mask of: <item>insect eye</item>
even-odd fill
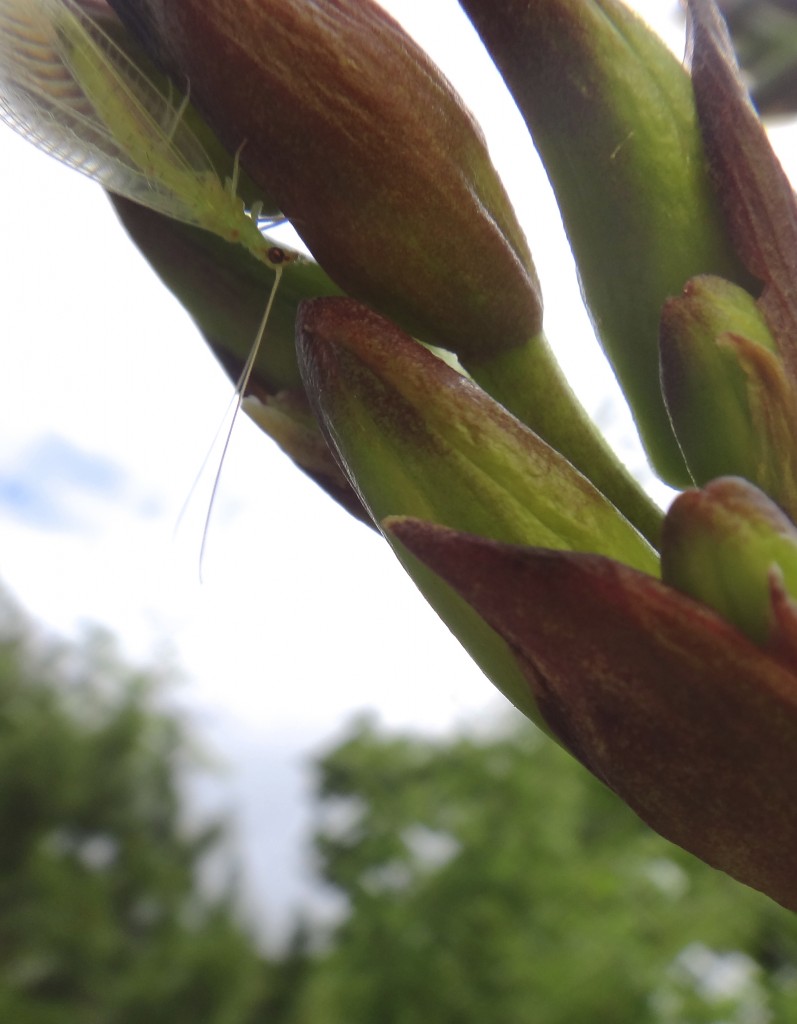
[[[287,263],[291,263],[297,260],[299,254],[294,252],[284,250],[280,247],[275,246],[268,248],[267,257],[270,263],[275,266]]]

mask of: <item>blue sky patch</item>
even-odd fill
[[[30,526],[51,530],[79,530],[88,525],[81,505],[88,499],[107,499],[119,496],[126,481],[122,467],[105,456],[92,453],[57,435],[44,435],[30,441],[12,458],[0,464],[0,511]]]

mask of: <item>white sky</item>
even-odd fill
[[[164,290],[120,228],[99,187],[39,153],[8,130],[0,130],[0,262],[3,284],[0,331],[4,355],[0,393],[0,579],[33,615],[69,637],[89,620],[109,627],[132,657],[168,649],[186,677],[180,698],[232,766],[227,781],[242,806],[249,867],[267,889],[266,928],[300,890],[298,838],[306,821],[307,757],[334,739],[353,712],[371,707],[387,725],[440,729],[501,707],[492,690],[416,593],[383,543],[316,490],[244,416],[236,426],[211,527],[203,584],[196,578],[204,499],[194,501],[187,523],[173,536],[178,515],[232,392],[181,306]],[[555,210],[515,109],[454,0],[392,0],[387,5],[429,49],[478,115],[532,244],[546,299],[546,329],[591,413],[612,419],[611,435],[636,471],[645,464],[613,399],[613,382],[592,340]],[[636,0],[635,7],[681,52],[679,20],[669,0]]]

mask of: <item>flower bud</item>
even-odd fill
[[[673,426],[694,482],[701,485],[718,476],[736,475],[748,479],[790,512],[797,514],[797,447],[797,397],[780,358],[776,343],[755,300],[743,289],[719,278],[699,277],[689,283],[681,296],[667,300],[663,309],[660,334],[662,387]]]
[[[460,352],[487,351],[521,345],[540,331],[540,292],[526,242],[490,158],[480,130],[440,70],[374,0],[342,0],[322,5],[310,0],[113,0],[114,8],[181,83],[190,82],[191,96],[233,153],[240,150],[240,161],[292,222],[314,256],[342,289],[389,315],[422,340]]]
[[[555,736],[592,772],[657,832],[746,884],[797,911],[797,875],[793,867],[797,845],[797,773],[793,770],[797,738],[797,665],[792,644],[790,660],[761,649],[708,608],[656,580],[603,557],[506,545],[414,520],[390,520],[389,531],[476,609],[513,650],[541,715]]]
[[[388,514],[412,514],[509,541],[601,553],[655,573],[657,563],[651,548],[613,505],[565,459],[459,372],[386,320],[350,298],[328,298],[308,301],[301,306],[296,328],[299,365],[310,401],[339,458],[377,522]]]
[[[766,132],[751,102],[737,65],[728,31],[713,0],[688,0],[688,50],[694,91],[710,172],[739,258],[754,279],[764,285],[758,304],[776,340],[781,358],[790,377],[797,382],[797,302],[794,297],[797,278],[797,201],[791,185],[769,143]]]
[[[328,298],[303,303],[297,323],[297,349],[306,391],[334,452],[377,524],[389,514],[413,515],[517,543],[537,543],[552,547],[603,551],[649,572],[657,572],[657,557],[645,541],[603,496],[564,459],[469,380],[383,318],[351,299]],[[454,592],[398,545],[396,553],[421,591],[493,682],[518,708],[538,722],[540,718],[516,660],[506,645]]]
[[[669,421],[659,386],[658,320],[666,296],[679,293],[689,278],[709,271],[744,283],[748,279],[730,246],[720,208],[710,185],[689,77],[667,48],[620,0],[461,0],[503,75],[525,119],[551,181],[575,257],[584,295],[600,340],[625,392],[653,465],[666,481],[678,487],[689,479]]]
[[[662,577],[665,582],[712,608],[759,644],[766,644],[775,623],[772,588],[774,582],[789,595],[797,596],[797,527],[770,499],[746,481],[738,478],[721,478],[698,490],[687,490],[675,499],[665,519],[661,544]]]

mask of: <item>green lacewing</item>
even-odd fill
[[[203,146],[183,118],[188,96],[178,100],[164,94],[110,37],[87,14],[74,0],[0,0],[0,119],[41,150],[115,193],[170,217],[211,232],[228,241],[244,246],[252,255],[275,271],[275,279],[253,345],[236,387],[236,402],[221,462],[260,348],[284,265],[298,258],[298,254],[274,243],[260,232],[257,205],[248,212],[236,192],[237,156],[232,180],[222,181]]]
[[[249,214],[235,192],[235,182],[222,182],[204,148],[182,117],[188,97],[178,103],[160,91],[105,32],[72,0],[0,0],[0,118],[34,145],[101,184],[104,188],[176,219],[198,226],[246,247],[256,258],[273,267],[282,263],[269,253],[273,246],[259,231],[256,210]]]

